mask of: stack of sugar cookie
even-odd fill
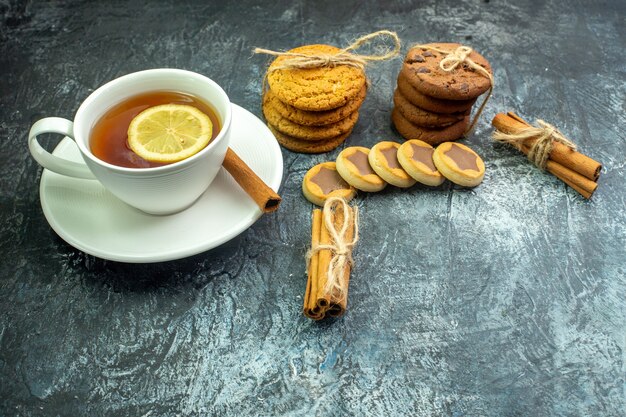
[[[264,93],[262,107],[267,123],[281,145],[291,151],[305,153],[320,153],[330,151],[343,143],[350,134],[358,119],[358,111],[366,96],[366,77],[363,70],[349,65],[339,65],[310,68],[280,68],[288,57],[280,56],[273,61],[268,70],[267,77],[268,88]],[[332,46],[324,45],[308,45],[293,49],[288,52],[306,55],[323,54],[337,54],[341,49]]]
[[[478,96],[486,92],[491,85],[490,79],[481,72],[471,68],[466,62],[459,64],[453,71],[445,71],[439,66],[442,59],[449,55],[438,51],[447,51],[452,52],[462,45],[454,43],[434,43],[412,48],[407,54],[397,80],[397,88],[394,94],[394,108],[392,112],[392,120],[398,132],[406,139],[418,139],[433,145],[459,139],[469,127],[471,109]],[[473,50],[467,57],[491,73],[491,69],[487,60]]]
[[[456,184],[467,187],[474,187],[482,182],[485,172],[484,162],[472,149],[460,143],[446,142],[439,144],[436,148],[423,141],[412,139],[401,144],[389,141],[379,142],[370,149],[360,146],[348,147],[339,154],[335,162],[324,162],[313,167],[304,175],[302,187],[303,193],[308,200],[317,205],[322,206],[327,198],[335,196],[350,200],[356,195],[356,190],[368,192],[376,192],[385,188],[387,184],[402,188],[409,188],[417,182],[430,186],[438,186],[447,179]]]

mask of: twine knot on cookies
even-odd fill
[[[330,250],[332,255],[327,272],[327,280],[325,286],[324,291],[328,293],[335,293],[338,297],[342,297],[348,289],[343,287],[345,286],[343,278],[346,268],[353,266],[352,250],[358,241],[358,210],[355,206],[353,210],[353,215],[351,215],[348,204],[345,199],[338,197],[331,197],[326,200],[323,210],[323,220],[331,238],[331,244],[316,244],[308,251],[306,256],[307,264],[307,270],[310,260],[314,255],[322,250]],[[348,231],[352,224],[354,229],[353,238],[350,240],[347,239]],[[336,218],[340,212],[342,222],[335,228]]]
[[[494,79],[491,73],[486,69],[471,59],[470,56],[473,50],[472,48],[464,45],[462,45],[451,51],[449,50],[444,50],[433,46],[424,44],[414,45],[411,49],[419,48],[432,50],[446,55],[444,57],[439,63],[440,69],[446,72],[451,72],[457,68],[460,64],[465,64],[470,68],[478,72],[490,80],[490,85],[487,96],[483,101],[466,131],[465,135],[470,134],[473,130],[492,93],[494,85]]]
[[[447,56],[440,61],[440,68],[445,71],[451,71],[455,69],[458,65],[466,61],[471,53],[472,52],[472,48],[465,46],[461,46],[450,52]]]
[[[492,88],[494,83],[493,77],[489,71],[483,67],[479,65],[469,57],[474,50],[470,47],[462,45],[451,51],[449,50],[445,50],[429,45],[418,44],[413,46],[411,49],[418,48],[432,50],[446,55],[444,57],[439,63],[439,67],[446,72],[450,72],[456,69],[461,64],[465,63],[469,67],[479,72],[490,80]]]
[[[306,54],[290,52],[281,52],[260,48],[255,48],[253,52],[257,54],[266,54],[278,57],[282,56],[287,58],[282,63],[269,69],[268,72],[289,69],[302,69],[326,67],[332,67],[340,65],[346,65],[363,70],[369,61],[381,61],[390,59],[398,55],[401,47],[400,40],[396,33],[386,30],[382,30],[360,37],[347,47],[342,49],[335,54],[319,53],[311,54]],[[363,55],[350,52],[357,49],[376,38],[389,36],[394,42],[393,49],[384,51],[380,54],[376,55]]]
[[[535,139],[528,152],[527,158],[535,165],[544,171],[552,151],[554,142],[559,142],[571,149],[575,151],[577,149],[575,144],[567,138],[554,126],[540,119],[535,122],[539,127],[529,127],[520,129],[513,133],[505,133],[497,130],[492,134],[492,138],[496,141],[509,144],[520,150],[529,138]]]

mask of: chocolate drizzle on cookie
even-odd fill
[[[376,175],[376,174],[371,167],[368,160],[368,155],[361,151],[357,151],[352,154],[346,157],[357,169],[360,175],[364,176],[372,174]]]
[[[335,190],[342,189],[349,189],[350,187],[340,176],[337,171],[322,167],[316,175],[311,178],[311,182],[312,182],[319,186],[323,193],[324,194],[328,194]]]
[[[452,159],[458,167],[459,169],[464,170],[468,169],[480,172],[477,162],[477,156],[472,152],[462,148],[456,144],[452,144],[449,150],[445,152],[445,155]]]
[[[394,147],[388,147],[390,148],[382,149],[380,151],[384,156],[387,163],[388,167],[393,168],[400,168],[401,170],[401,166],[397,158],[397,149]]]
[[[432,156],[435,149],[417,145],[413,143],[410,143],[413,152],[412,154],[412,158],[414,161],[422,163],[428,167],[432,172],[437,171],[433,161]]]

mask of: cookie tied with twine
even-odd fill
[[[465,136],[472,132],[492,93],[494,85],[494,79],[487,61],[469,46],[457,44],[418,44],[411,47],[409,54],[418,48],[432,56],[432,52],[436,52],[442,55],[437,68],[442,71],[438,73],[426,69],[422,71],[418,70],[420,81],[426,85],[425,94],[435,97],[456,100],[462,97],[448,97],[442,96],[436,93],[454,91],[468,93],[462,99],[472,99],[485,92],[484,88],[480,86],[475,86],[474,90],[477,94],[473,95],[471,82],[463,83],[455,79],[462,74],[469,75],[475,73],[489,81],[486,89],[487,94],[465,132]],[[414,60],[420,62],[424,57]],[[429,86],[433,91],[428,91]]]
[[[357,208],[349,206],[345,199],[338,197],[331,197],[325,202],[323,210],[317,209],[313,211],[311,248],[306,255],[308,278],[304,301],[303,312],[307,317],[317,320],[327,317],[336,317],[341,315],[346,311],[350,270],[353,264],[352,251],[359,239],[358,228],[359,224]]]
[[[270,55],[276,57],[269,67],[264,78],[264,90],[268,87],[280,100],[301,110],[314,111],[324,111],[341,107],[357,96],[366,83],[365,68],[370,62],[387,60],[397,56],[400,50],[400,40],[394,32],[383,30],[362,37],[343,49],[328,45],[306,45],[284,52],[273,51],[268,49],[256,48],[253,53]],[[358,54],[356,50],[374,42],[389,39],[393,42],[392,48],[386,48],[379,54]]]

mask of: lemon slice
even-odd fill
[[[192,106],[175,104],[166,104],[151,107],[138,114],[131,122],[128,129],[128,145],[138,155],[148,161],[168,163],[179,161],[194,155],[206,146],[211,139],[213,126],[209,117],[203,112]]]

